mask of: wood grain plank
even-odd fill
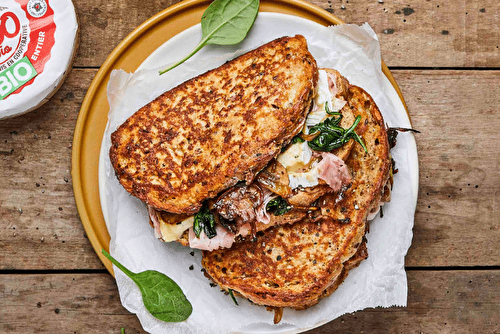
[[[409,294],[407,308],[370,309],[343,316],[319,328],[306,332],[311,334],[342,333],[484,333],[494,333],[500,330],[498,315],[500,311],[500,298],[497,289],[500,283],[500,271],[408,271]],[[115,284],[111,276],[106,274],[56,274],[58,275],[0,275],[0,332],[5,333],[119,333],[121,327],[125,328],[127,334],[143,332],[137,319],[121,306]],[[273,313],[269,313],[270,320]]]
[[[84,268],[103,269],[86,236],[76,209],[71,181],[71,154],[73,134],[80,106],[96,70],[87,71],[73,70],[62,87],[49,102],[34,112],[16,118],[0,121],[0,152],[4,152],[0,157],[0,269],[73,269]]]
[[[497,0],[479,0],[444,2],[438,0],[414,1],[409,5],[407,1],[399,0],[381,2],[370,0],[359,0],[339,1],[315,0],[310,2],[332,13],[348,23],[362,24],[367,21],[379,36],[383,58],[389,66],[408,67],[500,67],[500,7]],[[178,1],[174,0],[152,0],[137,2],[114,0],[107,1],[99,0],[74,0],[80,21],[81,35],[80,47],[74,65],[85,67],[101,65],[113,49],[131,32],[145,20]]]
[[[500,72],[460,71],[395,71],[396,80],[400,83],[408,104],[414,127],[422,132],[417,136],[420,170],[420,188],[414,230],[414,239],[405,263],[410,266],[429,266],[480,265],[475,261],[480,258],[481,265],[499,265],[500,245],[497,241],[500,237],[500,227],[498,223],[498,215],[500,211],[500,152],[495,144],[500,142],[500,123],[498,101],[500,94]]]
[[[144,333],[136,316],[130,313],[121,306],[117,289],[113,277],[108,274],[49,274],[45,275],[0,275],[0,332],[5,333],[108,333],[119,334],[121,328],[126,328],[126,334],[139,333]]]
[[[383,59],[389,66],[440,67],[500,67],[500,7],[496,0],[448,1],[431,0],[423,1],[371,1],[367,0],[327,1],[311,1],[349,23],[362,24],[367,21],[379,37]]]
[[[142,23],[152,16],[178,2],[180,0],[151,0],[141,1],[101,0],[78,0],[73,2],[80,21],[80,42],[79,49],[74,61],[75,66],[91,67],[100,66],[115,47],[129,34]]]
[[[395,75],[407,100],[415,128],[423,131],[417,138],[420,161],[420,191],[414,229],[414,240],[406,261],[407,266],[487,266],[500,265],[500,230],[497,219],[499,213],[500,153],[495,144],[499,142],[500,117],[496,99],[500,94],[500,71],[394,71]],[[14,119],[0,121],[0,192],[0,269],[99,269],[103,268],[85,236],[74,202],[70,174],[71,143],[78,110],[86,90],[96,70],[76,69],[50,103],[37,111]]]

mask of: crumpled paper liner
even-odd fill
[[[234,332],[266,333],[271,332],[295,332],[322,324],[344,314],[370,307],[406,306],[407,296],[407,282],[404,267],[404,257],[411,243],[413,222],[417,193],[418,163],[413,135],[406,133],[398,135],[398,144],[391,152],[399,172],[395,174],[392,201],[384,206],[384,217],[374,219],[370,224],[370,231],[367,235],[369,257],[357,268],[349,272],[349,276],[331,296],[320,301],[318,305],[303,311],[285,309],[281,323],[273,326],[273,313],[266,311],[265,307],[253,305],[246,300],[238,298],[239,307],[217,287],[211,287],[201,271],[201,252],[192,250],[175,242],[167,244],[155,239],[153,231],[149,224],[146,207],[141,201],[131,196],[119,185],[109,161],[110,134],[128,117],[141,107],[163,92],[188,79],[211,68],[217,67],[225,61],[282,35],[269,35],[269,24],[275,24],[276,15],[261,13],[240,51],[230,47],[221,48],[213,47],[206,48],[185,64],[160,77],[156,74],[158,69],[142,70],[129,74],[121,70],[112,72],[108,88],[108,97],[110,104],[109,122],[103,141],[101,164],[104,164],[105,176],[101,176],[101,201],[111,239],[110,248],[111,254],[132,271],[156,270],[164,273],[178,283],[193,306],[193,314],[183,323],[167,323],[157,320],[149,314],[143,305],[139,290],[134,283],[119,270],[115,269],[116,279],[122,304],[131,312],[136,313],[144,329],[151,333],[193,333],[202,334]],[[316,59],[319,67],[335,68],[353,84],[362,87],[370,93],[379,107],[388,125],[410,127],[408,118],[394,90],[381,70],[381,61],[378,39],[368,24],[360,26],[346,25],[300,30],[291,27],[289,35],[301,33],[307,38],[310,51]],[[398,103],[396,111],[393,101]]]

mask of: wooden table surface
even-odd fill
[[[346,22],[360,24],[367,21],[379,36],[383,57],[402,89],[415,128],[422,132],[417,138],[420,168],[420,183],[413,242],[406,259],[409,292],[407,308],[369,309],[344,316],[309,333],[500,333],[500,133],[500,2],[496,0],[447,1],[443,0],[408,1],[396,0],[317,0],[311,2],[334,14]],[[74,200],[70,171],[73,133],[81,104],[91,81],[106,58],[118,43],[146,19],[178,1],[158,0],[73,0],[80,22],[80,46],[71,72],[62,88],[43,106],[36,111],[16,118],[0,121],[0,333],[119,333],[122,327],[128,333],[143,333],[139,321],[121,306],[115,282],[99,260],[84,232]]]

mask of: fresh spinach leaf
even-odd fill
[[[205,231],[204,232],[210,240],[217,235],[215,227],[216,221],[215,223],[215,218],[213,214],[206,205],[203,205],[199,212],[195,214],[194,218],[193,231],[198,238],[200,237],[201,231]]]
[[[257,16],[259,7],[259,0],[214,0],[208,7],[202,16],[201,22],[202,34],[202,39],[195,49],[179,61],[173,64],[165,69],[160,71],[160,75],[176,67],[184,62],[200,50],[204,46],[208,44],[223,45],[232,45],[241,42],[246,36],[253,24]]]
[[[279,216],[284,214],[292,209],[292,205],[291,207],[283,198],[279,197],[276,198],[268,202],[266,206],[266,211],[272,212],[275,216]]]
[[[145,307],[155,318],[167,322],[180,322],[186,320],[192,312],[192,306],[178,285],[171,279],[165,275],[159,272],[151,270],[138,273],[134,273],[127,269],[102,248],[102,253],[117,267],[136,283],[140,290]]]

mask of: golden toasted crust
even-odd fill
[[[189,230],[186,230],[182,235],[177,241],[178,242],[184,246],[189,246]]]
[[[294,37],[282,37],[245,54],[217,68],[190,80],[163,94],[134,114],[112,134],[110,158],[118,179],[127,191],[157,209],[177,213],[196,213],[205,199],[215,197],[219,192],[232,186],[244,178],[248,183],[301,129],[310,106],[317,79],[317,67],[314,59],[308,51],[305,38],[299,35]]]
[[[361,88],[353,85],[349,89],[349,97],[348,104],[356,116],[360,115],[362,119],[356,130],[361,136],[369,152],[364,151],[360,145],[355,145],[346,163],[353,173],[353,182],[351,187],[344,193],[345,199],[337,204],[331,196],[327,195],[321,201],[322,213],[337,219],[366,220],[368,214],[375,204],[377,206],[384,192],[384,188],[389,178],[391,162],[389,155],[389,147],[385,125],[380,111],[369,94]]]
[[[361,248],[365,231],[368,211],[379,199],[389,174],[390,161],[386,130],[380,112],[369,95],[359,87],[351,86],[348,90],[349,97],[348,103],[354,114],[363,116],[357,133],[361,135],[368,150],[367,154],[359,144],[354,145],[353,150],[346,162],[352,174],[353,181],[351,187],[344,192],[342,200],[337,203],[337,196],[326,195],[319,199],[324,218],[318,222],[306,219],[292,225],[279,226],[259,234],[255,242],[247,241],[233,245],[231,249],[219,250],[203,253],[202,264],[209,276],[225,290],[231,289],[255,303],[275,307],[290,307],[302,310],[317,303],[319,299],[332,293],[344,279],[348,271],[366,257],[366,249]]]
[[[354,255],[344,263],[342,270],[338,276],[332,281],[330,286],[325,289],[321,296],[319,296],[318,301],[313,302],[309,305],[303,305],[302,309],[315,305],[320,299],[328,296],[332,294],[340,285],[345,279],[348,275],[348,272],[352,269],[356,268],[362,261],[368,257],[368,254],[366,245],[366,241],[364,238],[361,244]]]
[[[327,220],[317,223],[307,219],[292,225],[284,225],[272,228],[263,233],[259,234],[255,242],[247,241],[235,244],[228,250],[219,250],[203,253],[202,264],[208,275],[225,290],[230,289],[236,291],[256,304],[278,307],[289,307],[301,309],[315,304],[325,291],[342,271],[345,254],[353,255],[361,242],[364,231],[364,224],[344,224]]]

